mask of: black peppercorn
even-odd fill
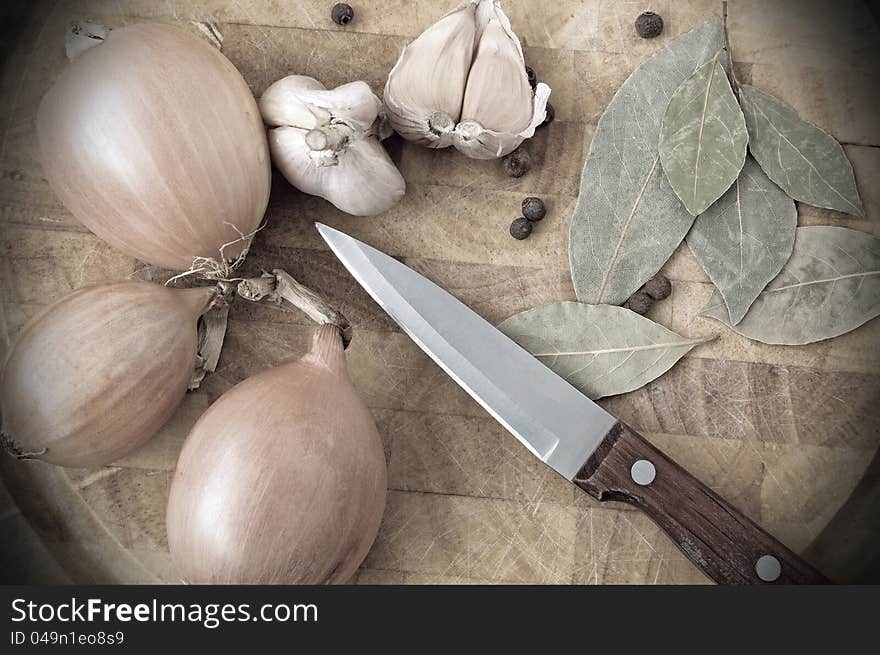
[[[638,35],[643,38],[654,38],[660,35],[663,30],[663,20],[661,16],[653,12],[644,12],[638,16],[635,22],[635,28]]]
[[[531,222],[539,221],[545,217],[546,213],[546,208],[542,199],[535,197],[526,197],[522,203],[522,211],[525,218]]]
[[[623,306],[638,314],[643,315],[649,310],[653,303],[653,299],[646,293],[642,291],[636,291],[626,302]]]
[[[517,240],[522,240],[528,237],[532,231],[532,223],[523,217],[519,217],[514,219],[509,228],[510,235]]]
[[[529,154],[524,148],[520,147],[504,157],[503,162],[506,173],[512,177],[521,177],[531,168],[531,160]]]
[[[352,7],[348,4],[344,3],[336,3],[331,10],[331,17],[334,23],[343,26],[348,24],[352,21],[354,14]]]
[[[542,127],[547,125],[553,121],[555,117],[555,111],[551,103],[547,102],[545,108],[545,120],[537,127]]]
[[[642,289],[645,293],[655,300],[661,300],[667,298],[670,294],[672,289],[670,281],[663,275],[658,273],[646,282]]]
[[[526,70],[528,81],[533,90],[537,85],[537,77],[535,72],[530,66],[525,66]]]

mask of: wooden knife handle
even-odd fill
[[[653,446],[638,433],[619,421],[611,430],[575,478],[573,483],[600,501],[613,500],[626,502],[646,512],[676,543],[689,559],[714,581],[725,584],[829,584],[828,579]]]

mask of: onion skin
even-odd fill
[[[10,353],[3,372],[0,400],[5,444],[13,454],[70,467],[92,467],[106,464],[132,451],[154,435],[180,404],[192,374],[198,347],[197,320],[216,294],[214,288],[171,289],[155,284],[131,281],[80,289],[56,303],[23,330]]]
[[[172,483],[167,514],[168,540],[173,560],[186,582],[201,584],[302,584],[343,583],[350,579],[366,555],[378,531],[386,498],[386,466],[382,442],[372,416],[348,379],[339,331],[327,324],[317,330],[311,351],[300,360],[289,362],[245,380],[219,398],[198,421],[185,442]]]
[[[153,24],[140,24],[110,31],[104,42],[86,51],[71,63],[44,97],[38,110],[37,131],[43,167],[50,186],[68,210],[93,232],[119,250],[148,263],[174,270],[188,270],[196,256],[220,260],[220,247],[256,230],[265,212],[270,188],[270,157],[261,117],[252,93],[235,67],[215,48],[176,27]],[[224,249],[225,259],[235,259],[247,244],[240,241]]]

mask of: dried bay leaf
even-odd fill
[[[770,344],[801,345],[838,336],[854,329],[880,314],[880,238],[859,231],[829,226],[811,226],[797,228],[793,254],[780,273],[757,298],[742,321],[732,329],[749,338]],[[717,289],[700,314],[730,324],[728,311]]]
[[[569,255],[574,287],[579,301],[596,304],[620,304],[660,269],[684,237],[694,220],[681,203],[662,172],[658,146],[661,123],[670,99],[679,86],[700,66],[711,59],[723,44],[721,19],[714,18],[670,42],[665,48],[639,66],[622,85],[599,120],[582,175],[580,193],[570,229]]]
[[[661,164],[671,186],[691,215],[696,216],[702,213],[728,190],[736,179],[745,161],[748,134],[744,117],[719,58],[720,50],[712,60],[703,65],[677,89],[669,104],[661,127],[659,149]]]
[[[627,309],[611,305],[592,305],[565,301],[546,305],[514,315],[498,325],[500,330],[589,397],[594,399],[628,392],[639,388],[663,374],[696,345],[715,338],[687,339]]]
[[[800,118],[792,108],[775,98],[748,85],[742,85],[740,95],[749,135],[749,148],[755,158],[770,178],[794,199],[818,207],[837,210],[861,217],[865,215],[855,182],[852,166],[840,144],[822,129]]]
[[[754,159],[748,157],[742,171],[733,186],[716,202],[697,218],[687,237],[688,245],[720,293],[729,312],[729,322],[735,326],[741,321],[751,305],[769,282],[775,278],[791,255],[797,227],[797,211],[794,201],[769,179]]]

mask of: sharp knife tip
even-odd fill
[[[349,242],[354,239],[341,231],[316,221],[315,225],[316,229],[325,241],[334,251],[343,242]]]

